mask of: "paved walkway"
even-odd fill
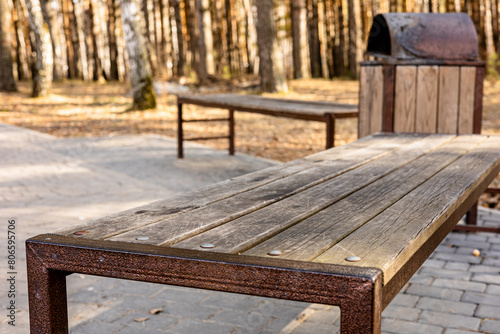
[[[132,207],[276,164],[274,162],[238,154],[232,158],[225,152],[186,142],[186,160],[176,160],[176,144],[173,139],[152,135],[78,139],[60,139],[0,123],[0,190],[1,248],[4,253],[8,219],[15,218],[18,238],[16,296],[18,310],[15,329],[8,325],[6,314],[6,254],[0,264],[2,287],[0,333],[28,333],[24,240],[28,237]],[[295,333],[335,333],[338,329],[339,309],[334,307],[215,292],[88,276],[75,274],[68,277],[68,292],[71,333],[146,333]],[[500,235],[451,233],[383,313],[383,331],[387,333],[500,333]],[[481,209],[481,223],[500,226],[500,212]],[[474,248],[481,251],[479,258],[471,254]]]

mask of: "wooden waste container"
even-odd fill
[[[368,42],[367,53],[375,57],[376,61],[366,61],[361,63],[359,109],[359,137],[363,137],[379,131],[390,132],[451,133],[469,134],[481,132],[483,81],[485,73],[485,62],[479,61],[477,35],[473,22],[466,14],[460,13],[439,14],[409,13],[388,13],[375,16]]]

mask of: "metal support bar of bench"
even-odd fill
[[[326,133],[326,149],[328,149],[334,147],[335,133],[335,115],[331,113],[328,113],[325,115],[326,119],[326,128],[327,126]]]
[[[231,120],[228,118],[214,118],[212,119],[197,119],[183,120],[183,123],[187,123],[204,122],[210,122],[223,121],[227,121]]]
[[[338,306],[341,310],[341,334],[381,333],[382,293],[382,273],[379,269],[322,264],[298,261],[260,258],[230,254],[218,254],[164,247],[116,242],[79,239],[46,234],[27,240],[26,245],[29,286],[30,326],[32,334],[68,333],[67,305],[65,275],[76,273],[214,290]]]
[[[235,135],[235,131],[234,110],[228,110],[229,114],[228,118],[199,119],[184,120],[182,115],[183,105],[182,103],[178,103],[178,118],[177,116],[178,124],[178,151],[177,155],[180,160],[184,157],[183,150],[183,140],[190,141],[212,140],[217,139],[229,139],[229,154],[234,156],[235,148],[234,139]],[[201,137],[184,138],[183,129],[183,123],[208,122],[212,122],[214,121],[228,121],[229,132],[228,136]]]
[[[476,202],[467,213],[465,218],[466,224],[464,225],[459,225],[455,226],[454,230],[458,231],[475,232],[483,232],[496,233],[500,233],[500,228],[496,227],[481,226],[477,225],[478,217],[478,202]],[[500,194],[500,188],[487,188],[484,193],[488,193],[492,195]]]
[[[182,159],[184,157],[183,152],[183,128],[182,109],[183,105],[182,103],[178,103],[178,115],[177,119],[178,123],[177,125],[178,131],[178,138],[177,142],[178,148],[178,159]]]
[[[190,141],[199,141],[208,140],[223,139],[227,139],[230,137],[228,136],[215,136],[213,137],[200,137],[186,138],[183,140]]]

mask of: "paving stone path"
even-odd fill
[[[276,164],[275,162],[238,154],[232,158],[225,152],[186,142],[186,160],[176,160],[176,143],[173,139],[154,135],[75,139],[61,139],[0,123],[0,233],[2,254],[0,266],[1,290],[0,333],[28,333],[28,321],[24,240],[28,237],[132,207]],[[340,311],[335,307],[144,283],[74,274],[68,277],[68,290],[70,333],[86,334],[113,333],[185,333],[222,333],[334,333],[338,331]],[[453,233],[448,236],[383,313],[383,333],[500,333],[500,235],[481,233]],[[18,309],[15,328],[7,324],[7,268],[5,248],[7,221],[16,218],[17,247],[16,305]],[[500,211],[480,209],[480,224],[500,226]],[[481,252],[480,256],[472,255],[474,248]]]

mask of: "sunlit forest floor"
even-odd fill
[[[0,121],[61,137],[79,137],[112,136],[128,134],[152,133],[176,137],[176,122],[177,114],[175,95],[158,94],[158,109],[148,111],[127,111],[131,105],[130,86],[122,83],[88,83],[73,81],[54,83],[53,95],[46,98],[30,98],[31,84],[27,82],[19,82],[19,93],[0,93]],[[321,123],[280,118],[244,113],[236,113],[236,148],[238,152],[281,161],[288,161],[323,150],[325,143],[325,124]],[[310,79],[289,81],[290,92],[286,94],[265,94],[269,96],[307,100],[320,100],[356,104],[358,100],[358,82],[350,80],[337,80]],[[500,134],[500,81],[487,81],[485,83],[483,123],[483,134]],[[227,122],[216,122],[214,123],[193,123],[185,124],[185,137],[200,137],[220,135],[227,135]],[[357,139],[357,119],[352,119],[337,120],[335,144],[341,145]],[[185,119],[227,117],[227,111],[187,105],[185,109]],[[221,149],[227,149],[227,139],[202,142],[206,145]],[[219,87],[213,86],[209,91],[216,92]],[[500,186],[500,177],[496,181]]]

